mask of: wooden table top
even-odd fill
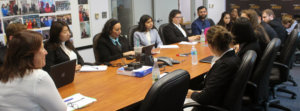
[[[116,72],[118,67],[108,67],[107,71],[99,72],[79,72],[75,74],[75,78],[73,82],[58,89],[62,98],[70,96],[76,93],[80,93],[86,96],[96,98],[97,101],[86,107],[79,110],[90,111],[112,111],[117,110],[134,103],[144,99],[145,96],[150,88],[152,84],[151,74],[140,78],[122,75],[118,75]],[[191,65],[191,56],[183,57],[179,57],[175,55],[181,53],[186,53],[190,52],[192,45],[177,45],[181,48],[173,49],[161,49],[159,54],[153,56],[155,57],[159,57],[163,56],[170,57],[176,60],[182,61],[182,63],[171,66],[166,66],[164,71],[160,73],[167,72],[171,72],[177,69],[182,69],[187,70],[190,74],[192,79],[193,78],[203,73],[208,71],[210,68],[210,64],[206,63],[199,63],[196,65]],[[196,46],[198,53],[198,58],[199,60],[208,56],[212,55],[212,54],[207,46],[198,43]],[[130,61],[126,61],[127,63]]]

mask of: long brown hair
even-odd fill
[[[45,46],[50,46],[48,47],[54,50],[59,47],[61,46],[59,45],[63,42],[60,39],[60,34],[62,31],[64,26],[66,26],[71,34],[71,38],[72,37],[72,33],[68,25],[69,24],[64,23],[66,22],[60,21],[53,21],[50,29],[50,38],[46,43],[47,45]],[[74,50],[75,49],[71,41],[70,40],[70,39],[65,42],[66,47],[72,50]]]
[[[32,71],[32,69],[35,69],[34,63],[34,55],[40,48],[42,44],[42,36],[40,33],[32,31],[28,31],[24,30],[16,34],[13,38],[9,43],[9,47],[5,56],[4,64],[3,65],[0,69],[0,81],[5,83],[17,77],[24,77],[26,73],[26,71]]]

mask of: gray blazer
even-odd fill
[[[146,32],[142,32],[138,31],[134,32],[134,46],[137,46],[137,42],[138,40],[139,46],[147,46],[153,44],[155,44],[156,42],[157,46],[159,46],[163,45],[163,44],[159,35],[156,29],[151,29],[150,32],[151,40],[151,44],[149,44],[146,36]]]

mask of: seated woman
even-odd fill
[[[67,107],[63,101],[54,83],[49,74],[41,69],[45,64],[45,57],[48,52],[44,49],[43,42],[43,38],[41,34],[37,32],[31,31],[22,31],[17,33],[9,43],[9,47],[6,54],[4,63],[0,70],[0,85],[1,89],[0,96],[0,110],[3,111],[22,111],[20,110],[29,111],[66,111]]]
[[[251,21],[252,28],[253,28],[256,39],[257,39],[260,46],[261,51],[265,51],[263,50],[265,49],[272,38],[270,38],[265,30],[265,29],[259,22],[258,18],[258,14],[256,13],[257,12],[251,9],[247,9],[249,10],[242,10],[241,15],[241,17],[245,17],[245,18],[249,19],[250,23]]]
[[[191,41],[198,40],[200,39],[200,35],[193,36],[189,36],[189,35],[185,30],[180,24],[180,23],[182,20],[181,11],[175,9],[171,11],[169,15],[169,24],[163,28],[163,33],[165,38],[166,44],[171,44],[183,41]]]
[[[102,63],[109,62],[120,58],[124,56],[133,55],[135,54],[134,51],[129,51],[132,50],[130,47],[128,40],[124,37],[120,36],[121,32],[121,26],[120,22],[114,19],[111,19],[107,21],[104,26],[101,33],[100,32],[100,37],[98,41],[98,46],[96,46],[96,50],[102,51],[101,52],[99,55],[99,61],[97,61],[95,62]]]
[[[202,84],[202,89],[201,87],[200,91],[195,91],[189,90],[188,95],[187,97],[192,99],[197,102],[204,105],[214,105],[219,106],[221,105],[223,100],[226,93],[225,93],[230,85],[232,80],[233,80],[235,72],[238,70],[241,60],[229,46],[232,41],[232,34],[226,29],[222,26],[216,25],[218,26],[213,26],[207,31],[207,35],[206,35],[208,43],[208,47],[209,47],[214,56],[211,69],[205,74],[205,78],[203,75],[196,77],[202,79],[198,79],[197,83],[193,82],[196,84]],[[222,93],[219,92],[224,92]]]
[[[148,15],[143,15],[140,19],[138,27],[136,32],[134,32],[134,46],[147,46],[152,44],[156,44],[156,46],[160,46],[163,45],[163,44],[159,35],[157,31],[153,25],[153,19]]]
[[[50,30],[50,39],[45,43],[45,47],[48,52],[48,54],[46,57],[46,65],[43,69],[48,72],[50,71],[50,67],[56,64],[75,59],[77,59],[76,71],[80,70],[81,66],[85,63],[84,62],[82,58],[74,47],[71,41],[70,42],[71,32],[69,27],[65,22],[61,21],[53,21]]]
[[[256,61],[260,60],[262,53],[260,46],[256,38],[255,39],[255,34],[251,24],[249,20],[248,19],[244,17],[239,17],[233,25],[232,33],[235,35],[235,41],[238,45],[239,43],[239,49],[237,53],[237,55],[241,58],[243,58],[243,55],[249,50],[253,50],[257,53],[257,57]]]
[[[221,18],[218,23],[217,25],[219,25],[223,26],[229,31],[231,31],[232,27],[231,16],[230,18],[230,13],[226,12],[223,12]]]

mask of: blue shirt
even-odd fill
[[[113,37],[109,37],[113,44],[116,46],[116,44],[117,42],[120,47],[121,47],[121,45],[119,41],[119,38],[114,39]]]
[[[205,21],[200,20],[200,18],[196,19],[192,24],[192,35],[199,35],[203,32],[201,31],[204,30],[209,27],[211,26],[209,20],[207,19],[203,20]]]

